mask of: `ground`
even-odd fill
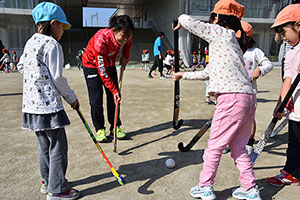
[[[118,142],[118,154],[113,152],[113,143],[100,144],[110,161],[128,183],[124,186],[120,186],[113,176],[109,168],[92,141],[76,112],[72,110],[68,104],[64,103],[65,109],[71,121],[72,125],[66,128],[69,147],[69,162],[67,176],[73,187],[81,191],[81,199],[87,200],[102,199],[108,200],[113,199],[156,199],[192,199],[189,194],[190,188],[198,183],[199,173],[202,168],[202,156],[207,143],[209,132],[203,136],[190,152],[184,153],[178,151],[177,144],[182,141],[187,144],[200,128],[213,115],[214,105],[205,105],[205,83],[200,81],[181,81],[181,98],[180,117],[185,121],[180,129],[175,131],[172,127],[173,105],[173,91],[174,85],[171,79],[162,80],[157,76],[149,80],[146,73],[136,68],[132,69],[128,68],[124,73],[122,93],[121,116],[123,127],[131,139]],[[43,199],[47,197],[39,193],[40,181],[36,145],[36,138],[35,133],[20,129],[21,119],[22,85],[22,75],[16,72],[8,74],[0,73],[0,82],[2,86],[0,92],[0,104],[2,116],[2,121],[0,129],[0,171],[0,197],[5,200],[14,199],[23,199],[28,200]],[[267,182],[267,178],[276,175],[285,164],[285,153],[287,146],[287,127],[282,132],[274,138],[270,140],[263,153],[258,159],[254,168],[257,182],[260,188],[262,199],[291,200],[299,199],[300,193],[299,187],[289,186],[282,188],[271,187]],[[259,79],[258,106],[256,114],[257,128],[256,140],[258,140],[272,119],[272,112],[277,100],[281,84],[280,68],[275,68],[268,75]],[[239,186],[238,172],[229,153],[222,156],[214,187],[219,200],[232,199],[231,194],[232,189]],[[81,71],[74,68],[70,70],[64,70],[64,75],[78,96],[82,111],[92,129],[86,85]],[[175,158],[176,164],[175,168],[169,169],[165,167],[165,160],[169,157]]]

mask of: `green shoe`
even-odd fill
[[[99,129],[96,133],[96,137],[95,137],[98,142],[102,142],[107,141],[106,133],[105,129]]]
[[[117,128],[117,137],[118,139],[122,139],[126,137],[126,135],[122,128],[121,129],[118,125]],[[112,134],[114,134],[114,130],[112,130]]]

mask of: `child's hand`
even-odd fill
[[[178,73],[173,73],[173,80],[175,81],[179,81],[182,77],[183,76],[182,72],[176,72]]]
[[[281,104],[281,102],[278,102],[273,112],[273,116],[278,118],[278,120],[282,119],[282,118],[284,115],[284,111],[281,113],[278,112],[278,110]]]
[[[178,21],[178,23],[176,27],[175,28],[173,23],[172,26],[173,31],[178,30],[183,27],[182,26]]]
[[[70,104],[73,109],[76,109],[80,107],[80,104],[77,98],[75,101],[76,102],[74,102],[71,104]]]
[[[259,78],[259,77],[261,73],[261,72],[260,68],[256,68],[253,72],[252,74],[251,81],[254,81]]]
[[[114,98],[114,102],[117,106],[117,102],[118,102],[121,100],[121,96],[119,92],[117,93],[113,96]]]

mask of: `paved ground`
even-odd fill
[[[123,176],[127,183],[124,187],[119,186],[89,136],[76,113],[65,103],[65,107],[72,124],[67,130],[69,145],[69,162],[67,177],[74,187],[81,191],[81,199],[90,200],[99,199],[112,200],[121,199],[192,199],[189,195],[190,188],[197,184],[200,170],[202,169],[202,159],[203,151],[207,144],[208,134],[204,135],[202,139],[194,146],[193,150],[187,153],[178,152],[177,143],[182,141],[186,144],[206,121],[212,116],[214,107],[204,103],[204,95],[205,83],[200,81],[181,81],[181,104],[180,117],[184,119],[184,123],[181,129],[174,131],[171,123],[173,111],[173,83],[171,79],[161,80],[157,77],[150,79],[139,69],[127,69],[124,76],[121,112],[123,127],[131,139],[118,142],[118,154],[112,152],[112,143],[100,144],[114,166]],[[20,129],[22,88],[22,76],[18,73],[4,74],[0,73],[0,105],[1,109],[0,144],[0,199],[24,199],[28,200],[45,199],[45,196],[39,193],[40,179],[37,160],[36,141],[34,133]],[[270,176],[276,175],[285,163],[285,154],[287,139],[286,127],[280,134],[270,141],[255,166],[255,171],[257,182],[261,189],[261,195],[264,200],[272,199],[281,200],[294,200],[299,199],[300,193],[299,187],[292,187],[276,188],[268,185],[266,179]],[[258,107],[256,115],[257,125],[257,135],[258,140],[272,118],[272,112],[278,97],[281,82],[279,68],[275,68],[270,74],[258,80],[259,89],[258,98]],[[239,186],[238,174],[229,153],[222,157],[218,173],[214,185],[218,199],[232,199],[231,194],[232,189]],[[81,104],[81,108],[90,125],[92,124],[89,112],[89,107],[86,88],[82,72],[75,69],[64,71],[64,75],[68,78],[69,83],[78,95]],[[176,161],[176,167],[168,170],[163,163],[169,157],[173,157]]]

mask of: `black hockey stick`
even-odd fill
[[[211,119],[207,121],[204,125],[186,146],[184,147],[182,142],[178,143],[178,149],[182,152],[188,152],[197,142],[204,134],[210,127],[211,125],[212,119]]]
[[[255,151],[252,151],[250,155],[251,161],[253,164],[253,166],[256,160],[263,150],[267,142],[270,137],[275,126],[278,121],[278,118],[274,116],[271,122],[265,131],[263,135],[256,146],[254,150]],[[283,111],[290,98],[292,95],[300,80],[300,75],[299,73],[291,86],[291,87],[285,97],[278,110],[279,113]]]
[[[173,122],[173,128],[177,130],[178,129],[180,128],[183,122],[183,120],[182,119],[178,120],[179,116],[180,98],[180,88],[179,81],[175,81],[174,94],[174,103]],[[178,72],[179,72],[179,62],[178,43],[178,30],[175,30],[174,33],[174,45],[175,67],[174,65],[175,73]],[[174,19],[173,24],[174,27],[176,27],[178,23],[178,19]]]

